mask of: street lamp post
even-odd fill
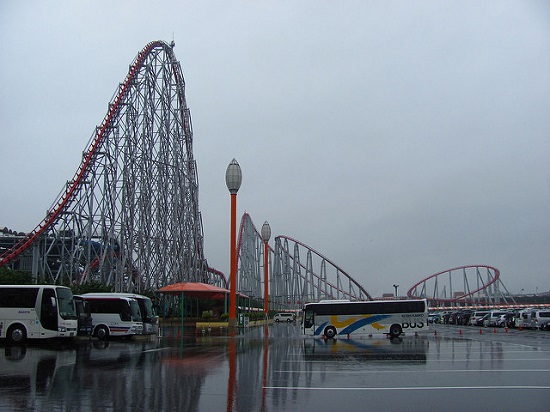
[[[242,179],[242,174],[241,169],[237,161],[233,159],[228,166],[226,172],[226,184],[231,196],[231,218],[230,241],[230,299],[229,322],[229,327],[235,327],[237,323],[237,278],[236,233],[236,201],[237,193],[241,185]]]
[[[269,257],[268,242],[270,238],[271,234],[271,230],[269,225],[267,221],[265,221],[262,227],[261,232],[261,236],[264,243],[264,312],[267,319],[269,309],[268,302],[268,296],[269,295],[268,288],[268,269]]]
[[[393,286],[395,290],[395,296],[397,299],[398,295],[398,291],[399,285],[395,284]]]

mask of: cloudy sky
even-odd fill
[[[550,290],[550,3],[543,1],[236,1],[47,1],[0,1],[0,150],[3,173],[0,182],[0,226],[28,232],[39,223],[65,183],[74,174],[90,136],[106,113],[108,103],[137,53],[151,40],[174,40],[187,85],[186,94],[193,121],[195,156],[198,166],[206,255],[211,266],[229,273],[229,196],[224,179],[226,167],[234,156],[241,165],[244,180],[238,195],[238,215],[248,211],[258,228],[268,219],[273,234],[294,237],[323,253],[360,282],[373,296],[392,291],[394,282],[406,288],[428,275],[460,265],[483,264],[497,267],[508,290],[532,292]]]

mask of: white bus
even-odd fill
[[[136,299],[116,294],[94,293],[88,293],[79,295],[89,303],[92,317],[92,335],[103,341],[112,337],[128,337],[143,334],[143,323],[140,310],[139,305]]]
[[[61,337],[74,338],[77,334],[77,317],[72,292],[68,287],[51,285],[0,285],[0,338],[4,338],[13,343],[20,343],[28,339],[44,339]]]
[[[399,336],[405,331],[420,331],[428,328],[428,313],[426,300],[385,300],[383,301],[361,301],[357,302],[343,301],[322,301],[318,303],[305,304],[302,325],[304,335],[320,336],[327,338],[333,338],[337,336],[385,334],[393,338]]]
[[[137,294],[131,293],[94,293],[94,296],[107,297],[123,297],[132,298],[136,300],[138,304],[140,311],[143,324],[143,329],[142,333],[150,335],[154,334],[158,334],[159,328],[159,318],[155,313],[151,299],[149,297]],[[85,297],[87,295],[82,295]]]

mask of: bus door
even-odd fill
[[[48,288],[44,288],[42,296],[40,316],[40,321],[43,328],[56,331],[58,330],[57,302],[56,299],[54,289]]]
[[[303,322],[304,328],[304,332],[308,329],[312,328],[314,325],[314,312],[312,311],[305,311],[304,313]]]

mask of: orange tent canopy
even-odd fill
[[[156,291],[160,293],[177,294],[185,293],[185,296],[200,298],[219,299],[225,299],[223,298],[231,292],[227,289],[221,288],[213,285],[197,282],[182,282],[168,285]]]

